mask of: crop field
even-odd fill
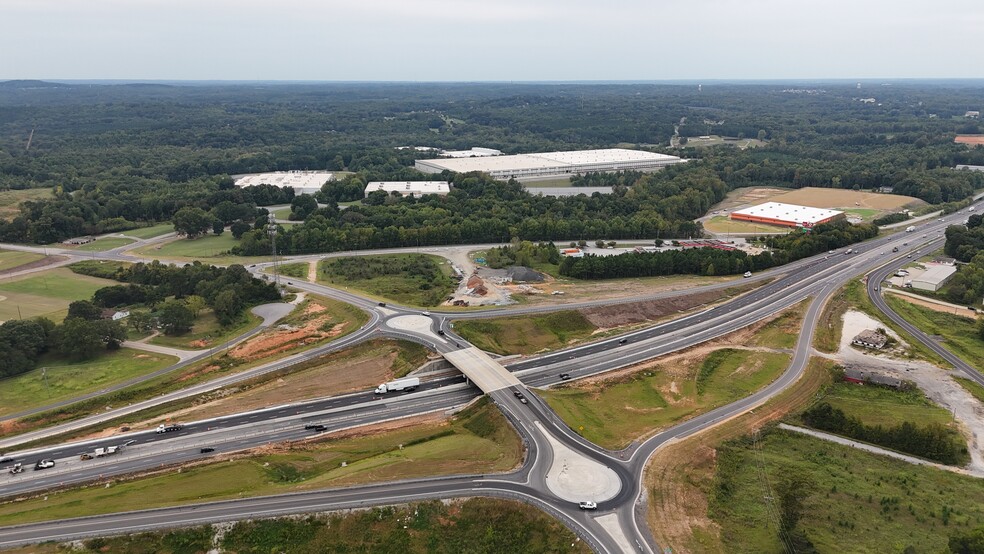
[[[68,268],[57,268],[51,270],[12,280],[0,282],[0,320],[46,316],[58,320],[64,317],[69,304],[76,300],[89,299],[97,289],[118,283],[112,281],[74,274]]]
[[[762,201],[771,201],[823,208],[830,208],[839,209],[864,208],[882,211],[898,210],[903,207],[912,206],[912,207],[925,205],[925,202],[912,197],[898,195],[840,189],[806,187],[774,196]]]

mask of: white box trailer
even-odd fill
[[[420,384],[420,379],[415,377],[411,378],[405,378],[381,384],[374,390],[375,394],[384,394],[388,392],[395,392],[404,391],[408,392],[416,389]]]

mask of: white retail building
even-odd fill
[[[931,291],[937,291],[957,272],[957,268],[951,265],[930,265],[925,272],[911,280],[911,287],[917,289]]]
[[[426,173],[439,173],[446,170],[458,173],[477,171],[486,173],[497,179],[519,179],[558,175],[559,176],[601,172],[629,170],[651,170],[686,161],[676,156],[625,149],[602,149],[596,150],[553,152],[483,157],[421,160],[415,161],[415,168]]]
[[[365,189],[365,196],[367,196],[372,192],[379,191],[383,191],[388,194],[397,193],[404,197],[412,195],[418,197],[429,194],[446,195],[450,192],[451,184],[445,181],[400,181],[398,182],[372,182],[368,183]]]

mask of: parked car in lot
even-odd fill
[[[40,470],[50,468],[55,466],[55,461],[50,459],[43,459],[38,461],[37,461],[35,465],[34,470]]]

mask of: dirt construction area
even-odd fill
[[[808,187],[796,190],[763,187],[759,188],[748,187],[737,189],[728,194],[727,198],[711,210],[737,209],[772,201],[821,208],[860,208],[889,211],[908,206],[917,206],[926,205],[923,201],[907,196],[841,189]]]
[[[968,443],[968,448],[971,458],[968,470],[984,476],[984,443],[980,442],[979,437],[984,438],[984,405],[953,379],[955,372],[945,370],[927,362],[894,357],[896,351],[875,353],[871,350],[857,348],[851,345],[852,338],[865,329],[885,328],[884,326],[866,314],[855,311],[849,311],[844,314],[842,337],[838,353],[834,357],[846,367],[885,374],[914,382],[930,400],[951,411]],[[888,333],[895,339],[903,351],[908,346],[889,328]]]

